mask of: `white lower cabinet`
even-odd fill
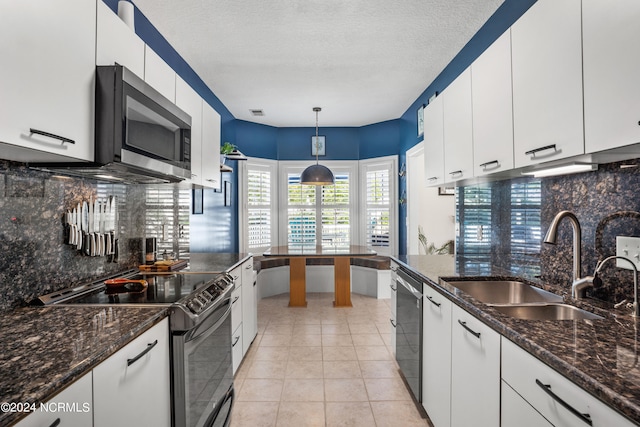
[[[253,262],[253,258],[251,257],[242,264],[242,315],[242,352],[243,358],[257,334],[257,302],[255,292]]]
[[[532,407],[551,423],[556,426],[580,426],[591,425],[595,427],[620,426],[630,426],[634,424],[545,364],[507,339],[502,337],[502,379],[526,401]],[[502,425],[523,425],[521,424],[506,424]],[[503,408],[508,403],[503,402]],[[517,419],[517,413],[513,417]],[[521,418],[526,414],[520,414]]]
[[[553,426],[546,419],[518,394],[506,383],[502,380],[501,413],[501,427],[540,427]]]
[[[476,318],[457,306],[453,306],[451,328],[452,349],[451,366],[451,426],[455,427],[480,426],[500,426],[500,335]]]
[[[48,401],[37,407],[34,412],[16,424],[16,427],[31,427],[52,426],[57,425],[67,427],[84,427],[91,426],[93,417],[92,410],[92,374],[88,373]],[[58,404],[65,406],[58,407]]]
[[[451,321],[452,303],[441,294],[437,292],[431,287],[425,284],[423,291],[423,378],[422,403],[435,427],[447,427],[451,425],[450,413],[451,407],[450,395],[451,387]]]
[[[231,295],[232,311],[231,309],[232,329],[232,350],[233,372],[235,374],[243,358],[242,347],[242,331],[243,333],[242,324],[243,319],[242,316],[242,286],[237,287],[237,285]]]
[[[396,323],[397,287],[397,282],[396,284],[398,266],[395,262],[391,261],[390,266],[391,273],[390,275],[391,279],[390,284],[390,307],[391,315],[390,320],[391,342],[391,346],[394,358],[396,354]]]
[[[94,426],[167,426],[171,426],[170,391],[169,338],[168,318],[162,321],[138,337],[93,369],[93,402]]]

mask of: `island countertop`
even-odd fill
[[[640,366],[637,362],[640,336],[638,332],[638,322],[623,309],[614,309],[611,305],[592,300],[576,301],[564,296],[567,302],[603,316],[603,320],[577,321],[572,320],[552,321],[534,321],[517,319],[503,314],[491,307],[478,301],[439,279],[444,278],[478,278],[490,276],[495,278],[524,279],[534,285],[562,295],[563,291],[552,285],[544,284],[534,277],[518,276],[493,266],[489,273],[485,268],[479,269],[473,260],[466,261],[460,257],[441,255],[403,256],[391,257],[402,267],[433,287],[454,303],[478,318],[490,327],[563,375],[579,386],[634,422],[640,425]]]

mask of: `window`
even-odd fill
[[[539,258],[542,236],[540,216],[541,204],[541,182],[538,178],[534,180],[518,180],[511,183],[510,199],[511,210],[510,214],[511,270],[514,273],[540,274]]]
[[[191,197],[191,190],[172,186],[157,185],[159,186],[145,186],[146,211],[145,216],[145,237],[157,237],[157,249],[160,254],[164,252],[173,253],[180,258],[186,258],[189,254],[189,220]],[[175,228],[174,224],[179,224]]]
[[[361,226],[363,239],[363,244],[380,254],[390,254],[395,252],[394,238],[395,210],[395,190],[397,182],[391,178],[396,176],[396,157],[383,158],[361,161],[360,163],[362,186],[363,190],[361,208],[363,213],[362,218],[364,222]]]
[[[491,262],[490,258],[491,252],[492,228],[492,188],[490,184],[461,187],[456,188],[457,223],[459,228],[459,234],[457,238],[457,252],[464,255],[466,259],[477,261],[475,267],[481,271],[491,273]]]
[[[397,178],[397,156],[359,161],[338,161],[322,162],[334,172],[335,186],[318,186],[300,185],[300,175],[310,162],[290,161],[280,161],[252,158],[244,162],[239,162],[241,200],[246,201],[240,211],[240,250],[245,252],[262,253],[271,246],[288,245],[322,245],[326,247],[346,247],[350,245],[364,245],[381,254],[391,254],[395,252],[397,235],[397,200],[396,196]]]
[[[281,162],[281,178],[286,184],[286,199],[281,202],[281,229],[283,233],[280,237],[280,241],[287,245],[321,245],[327,247],[346,247],[356,241],[355,234],[357,219],[357,206],[354,202],[353,194],[357,194],[357,182],[354,178],[357,174],[357,166],[352,162],[333,162],[325,165],[333,171],[335,178],[335,184],[330,186],[319,186],[301,185],[300,180],[300,174],[308,164],[303,165],[299,162]]]
[[[250,158],[245,162],[239,162],[239,168],[244,179],[241,188],[246,196],[241,196],[240,200],[246,200],[246,210],[240,210],[242,228],[241,226],[240,234],[241,250],[245,252],[261,253],[270,247],[276,245],[277,215],[277,191],[276,178],[277,162],[268,160]]]

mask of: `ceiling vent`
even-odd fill
[[[263,110],[261,109],[250,109],[251,115],[253,116],[260,117],[265,115]]]

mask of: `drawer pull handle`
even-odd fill
[[[390,319],[390,321],[391,325],[395,328],[397,327],[396,323],[392,320],[394,319]]]
[[[52,427],[56,427],[60,425],[61,421],[61,420],[62,419],[58,418],[49,426]]]
[[[551,385],[544,384],[538,379],[536,379],[536,384],[551,397],[556,401],[562,406],[581,420],[587,424],[591,426],[592,422],[590,415],[587,413],[583,414],[571,406],[558,396],[551,390]]]
[[[439,303],[433,300],[432,297],[428,296],[425,297],[433,304],[437,307],[440,307],[441,305],[441,303]]]
[[[458,319],[458,323],[470,333],[479,339],[481,335],[481,333],[480,332],[476,332],[469,328],[466,324],[466,322],[464,322]]]
[[[493,161],[486,162],[479,165],[484,170],[490,169],[487,167],[494,164],[496,169],[500,167],[500,164],[498,160],[491,160]]]
[[[31,128],[30,129],[30,133],[32,134],[36,134],[48,137],[62,141],[64,143],[68,143],[75,144],[75,141],[71,139],[64,137],[51,133]]]
[[[236,296],[232,302],[233,305],[239,298],[239,296]]]
[[[240,336],[236,336],[234,341],[232,345],[232,347],[236,347],[234,346],[238,343]]]
[[[533,149],[525,152],[525,155],[531,155],[531,159],[532,159],[536,158],[536,154],[542,151],[550,150],[554,150],[554,154],[558,152],[559,151],[556,146],[556,144],[553,144],[549,145]]]
[[[395,293],[397,290],[397,288],[392,285],[390,285],[390,287]]]
[[[244,268],[248,269],[252,269],[254,267],[250,264],[249,264]]]
[[[158,340],[157,339],[152,343],[150,343],[146,346],[148,347],[135,357],[131,359],[127,359],[127,366],[131,366],[134,363],[140,359],[150,351],[158,344]]]

